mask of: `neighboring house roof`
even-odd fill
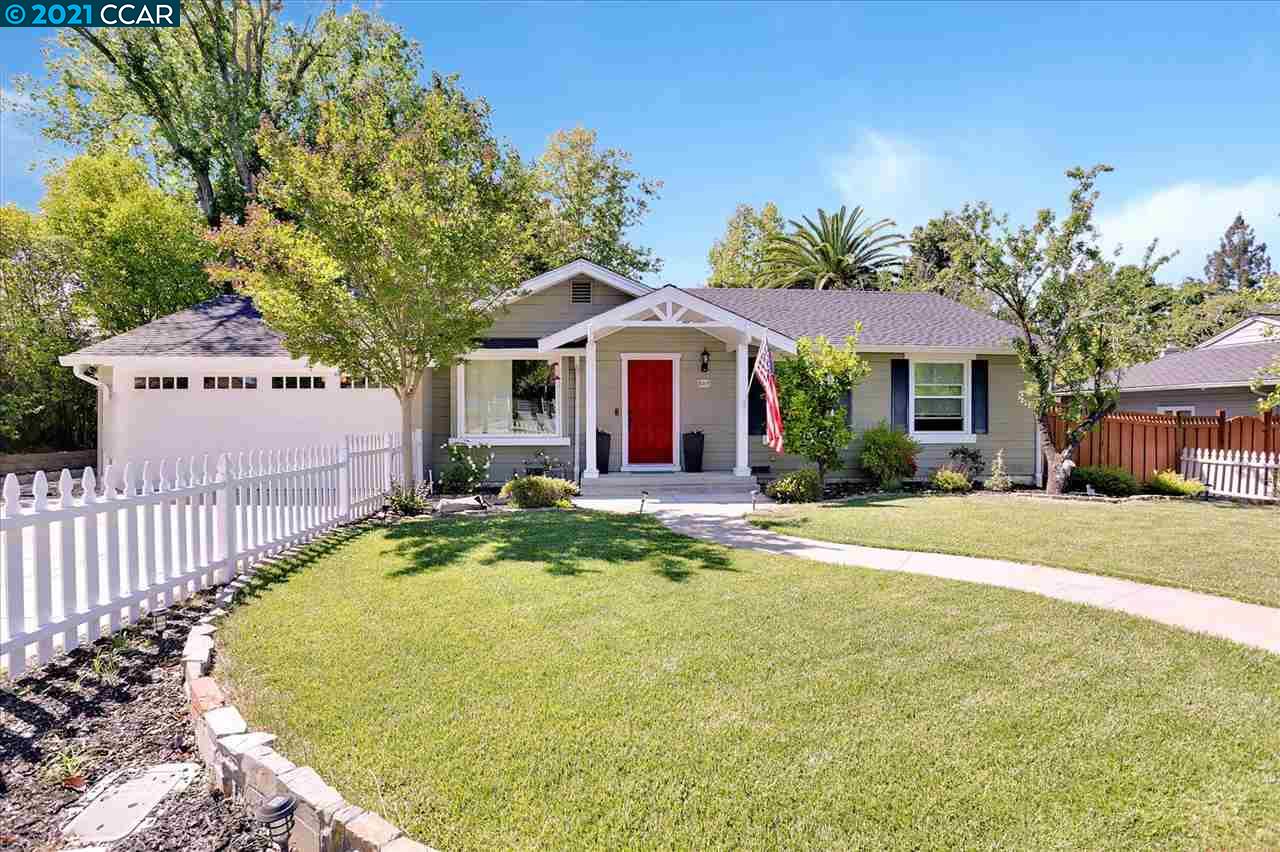
[[[822,335],[837,342],[854,333],[857,323],[863,325],[857,348],[863,350],[935,349],[1011,352],[1011,340],[1020,334],[1014,326],[937,294],[869,291],[828,291],[773,289],[693,288],[689,291],[717,305],[793,338]]]
[[[95,358],[143,357],[290,357],[282,342],[282,337],[267,325],[250,298],[238,295],[222,295],[95,344],[63,357],[80,361],[91,361]]]
[[[1119,386],[1122,391],[1131,391],[1151,389],[1184,389],[1208,387],[1248,386],[1259,372],[1267,370],[1280,358],[1280,338],[1273,340],[1228,346],[1200,348],[1169,354],[1155,360],[1130,367],[1123,375]],[[1270,381],[1280,381],[1280,375],[1269,375]]]

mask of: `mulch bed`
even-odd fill
[[[136,626],[59,658],[12,683],[0,686],[0,850],[54,850],[62,848],[61,828],[84,791],[109,772],[124,767],[143,768],[162,763],[199,762],[183,689],[182,651],[189,629],[213,606],[206,593],[141,620]],[[255,852],[270,849],[264,835],[240,803],[212,794],[204,783],[202,778],[161,803],[153,814],[154,824],[113,846],[113,852],[157,852],[161,850]]]

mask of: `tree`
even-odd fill
[[[882,288],[901,291],[935,293],[988,313],[994,311],[991,295],[974,283],[973,271],[967,263],[958,263],[946,246],[955,230],[967,228],[966,222],[960,221],[961,217],[969,219],[982,215],[982,204],[965,208],[959,213],[945,211],[942,216],[930,219],[925,225],[914,227],[907,242],[910,252],[896,277],[889,273],[881,275]]]
[[[292,354],[379,382],[394,391],[401,405],[404,440],[403,481],[412,484],[412,401],[427,367],[450,368],[491,323],[493,312],[524,278],[521,263],[527,249],[523,215],[531,180],[516,155],[493,139],[486,102],[468,99],[451,80],[437,79],[412,113],[394,112],[381,91],[366,92],[361,109],[324,108],[315,144],[301,144],[288,132],[265,123],[257,141],[267,167],[259,191],[265,203],[289,218],[276,217],[264,206],[250,206],[244,225],[226,224],[211,237],[228,258],[213,269],[218,279],[240,281]]]
[[[758,212],[749,204],[739,204],[727,223],[724,235],[713,243],[708,256],[711,272],[707,285],[711,287],[726,287],[741,288],[762,286],[763,280],[764,246],[768,240],[784,231],[785,223],[773,202],[766,202]]]
[[[1181,348],[1191,348],[1256,313],[1267,300],[1260,289],[1251,289],[1224,291],[1215,285],[1189,279],[1175,288],[1169,288],[1168,319],[1168,342]]]
[[[79,156],[46,178],[47,193],[40,203],[44,227],[62,246],[62,251],[77,275],[76,300],[106,335],[118,334],[216,295],[219,287],[210,281],[203,267],[213,252],[203,237],[204,224],[192,199],[170,195],[151,185],[142,162],[121,153]]]
[[[1252,382],[1252,387],[1255,392],[1262,393],[1267,385],[1272,385],[1270,393],[1257,404],[1260,412],[1273,411],[1280,408],[1280,356],[1277,357],[1270,366],[1259,373]],[[1276,310],[1280,310],[1280,275],[1265,281],[1262,288],[1268,304],[1272,305]]]
[[[811,339],[800,338],[795,356],[778,360],[776,364],[780,405],[784,420],[784,439],[786,452],[803,456],[817,465],[820,489],[824,484],[827,470],[840,462],[840,453],[848,447],[852,439],[852,432],[848,424],[847,401],[852,390],[866,378],[870,371],[870,365],[856,353],[857,336],[847,337],[843,347],[835,346],[822,336]]]
[[[643,180],[630,166],[631,155],[616,148],[597,149],[597,131],[581,127],[553,134],[534,168],[537,193],[531,217],[536,235],[531,266],[535,274],[583,257],[625,276],[636,278],[661,270],[661,260],[650,249],[627,242],[626,234],[642,221],[662,185],[660,181]]]
[[[1041,210],[1032,225],[1009,230],[1006,217],[996,217],[986,204],[967,207],[946,246],[957,262],[972,266],[976,283],[990,293],[1020,333],[1012,342],[1027,380],[1023,402],[1034,412],[1048,470],[1047,491],[1058,494],[1064,485],[1065,467],[1086,434],[1116,405],[1119,378],[1126,366],[1153,358],[1160,339],[1158,314],[1142,301],[1149,280],[1167,257],[1154,258],[1154,243],[1139,267],[1122,268],[1102,257],[1093,220],[1097,176],[1112,169],[1099,164],[1089,169],[1073,168],[1066,173],[1074,184],[1069,196],[1070,212],[1060,221],[1050,209]],[[1056,413],[1069,423],[1064,448],[1054,447],[1052,424]]]
[[[75,449],[94,446],[95,425],[94,390],[57,363],[57,357],[93,342],[90,328],[78,318],[71,299],[75,281],[58,243],[48,238],[36,217],[11,205],[0,207],[0,354],[0,451],[52,448]]]
[[[21,83],[45,119],[44,133],[54,140],[94,150],[119,144],[139,146],[162,173],[189,179],[206,220],[213,225],[224,215],[238,219],[254,193],[262,162],[254,138],[261,119],[308,139],[315,131],[319,103],[337,104],[362,81],[375,80],[402,98],[411,96],[421,65],[418,46],[375,15],[357,8],[340,15],[332,5],[313,22],[301,27],[282,22],[283,4],[277,0],[197,0],[183,5],[180,26],[173,28],[94,28],[75,26],[60,30],[46,64],[49,79],[44,86],[28,79]]]
[[[903,259],[893,251],[904,243],[904,238],[898,233],[879,233],[895,225],[889,218],[864,225],[862,207],[854,207],[852,214],[843,206],[832,216],[819,208],[817,223],[805,216],[802,223],[791,219],[792,233],[775,235],[766,241],[764,255],[765,286],[813,289],[861,289],[874,287],[880,273],[899,268]]]
[[[1247,225],[1242,215],[1238,214],[1223,236],[1218,249],[1207,257],[1204,272],[1206,282],[1220,290],[1241,291],[1258,288],[1264,279],[1271,275],[1271,267],[1265,243],[1257,243],[1252,227]]]

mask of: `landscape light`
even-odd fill
[[[267,828],[270,839],[281,852],[287,852],[290,834],[294,823],[294,814],[296,810],[296,800],[291,796],[277,795],[259,805],[255,810],[255,819]]]

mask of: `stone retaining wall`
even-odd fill
[[[21,474],[41,470],[54,473],[50,480],[56,480],[56,476],[63,468],[76,469],[97,464],[97,450],[84,450],[43,453],[0,454],[0,476],[10,473]]]
[[[229,797],[240,798],[251,808],[276,795],[290,795],[298,802],[289,847],[297,852],[435,852],[429,847],[413,840],[376,813],[348,803],[310,767],[299,767],[273,748],[276,736],[267,732],[250,732],[240,712],[229,701],[211,674],[214,661],[214,633],[225,610],[218,609],[205,616],[188,634],[183,655],[185,689],[199,753],[206,767],[210,785]],[[226,600],[247,581],[241,578],[227,586]]]

